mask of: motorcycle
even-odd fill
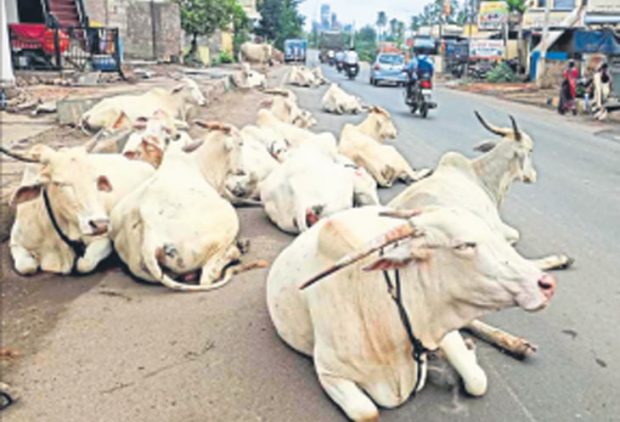
[[[336,62],[336,69],[340,74],[343,71],[344,65],[343,61],[337,59]]]
[[[343,65],[345,73],[349,80],[353,80],[358,75],[359,71],[359,64],[355,64],[343,63]]]
[[[422,73],[416,82],[412,82],[410,77],[408,74],[409,82],[405,92],[405,102],[410,108],[412,114],[419,111],[422,118],[427,118],[429,110],[437,108],[437,103],[432,100],[432,77],[430,73]],[[413,87],[409,85],[413,83]]]

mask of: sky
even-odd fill
[[[385,11],[388,17],[388,21],[394,17],[408,24],[411,16],[416,15],[421,12],[423,8],[431,0],[304,0],[300,6],[301,13],[306,16],[306,27],[309,29],[313,20],[319,20],[320,12],[320,5],[325,3],[330,5],[331,11],[336,13],[340,22],[345,24],[355,22],[356,30],[367,24],[374,24],[376,21],[377,13],[381,10]]]

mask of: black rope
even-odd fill
[[[413,349],[412,352],[412,356],[416,364],[416,382],[411,395],[414,398],[421,382],[422,374],[422,358],[428,350],[426,348],[420,339],[415,336],[409,317],[402,301],[400,274],[399,269],[394,270],[395,282],[393,283],[387,271],[382,272],[388,288],[388,292],[394,301],[398,309],[400,318]]]
[[[49,197],[46,189],[43,189],[43,196],[45,207],[53,227],[58,235],[64,243],[68,245],[71,249],[74,252],[75,256],[72,268],[72,272],[75,272],[76,267],[78,259],[84,256],[86,249],[86,245],[81,241],[76,241],[71,239],[64,233],[60,227],[52,209]]]

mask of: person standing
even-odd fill
[[[593,76],[593,99],[594,105],[593,110],[595,119],[604,120],[607,116],[607,111],[605,107],[605,104],[612,90],[612,80],[609,72],[607,63],[602,63]]]
[[[561,115],[568,111],[572,111],[573,115],[577,113],[575,101],[577,86],[577,81],[579,77],[579,73],[574,61],[570,60],[567,68],[563,73],[563,81],[561,86],[559,107],[558,110]]]

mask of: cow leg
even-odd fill
[[[14,263],[15,269],[19,274],[24,275],[28,275],[36,273],[39,267],[39,264],[36,258],[26,249],[19,245],[11,245],[10,250]]]
[[[574,262],[574,259],[566,255],[561,254],[557,255],[552,255],[542,258],[531,260],[539,269],[543,271],[558,270],[562,270],[571,267]]]
[[[112,252],[112,248],[110,240],[107,238],[98,239],[89,244],[85,252],[84,256],[78,259],[76,267],[77,271],[81,273],[88,273],[94,270],[98,264]]]
[[[379,421],[379,413],[377,407],[372,401],[355,383],[350,380],[333,375],[322,371],[317,367],[319,381],[325,391],[328,395],[345,413],[351,420],[359,422]]]
[[[501,223],[500,229],[502,234],[506,240],[506,241],[512,245],[516,244],[520,238],[520,233],[515,229],[503,223]]]
[[[460,333],[456,330],[450,332],[444,337],[439,346],[450,363],[463,379],[465,389],[471,396],[481,396],[485,394],[487,389],[487,378],[485,373],[479,365],[478,365],[474,351],[468,349]]]

